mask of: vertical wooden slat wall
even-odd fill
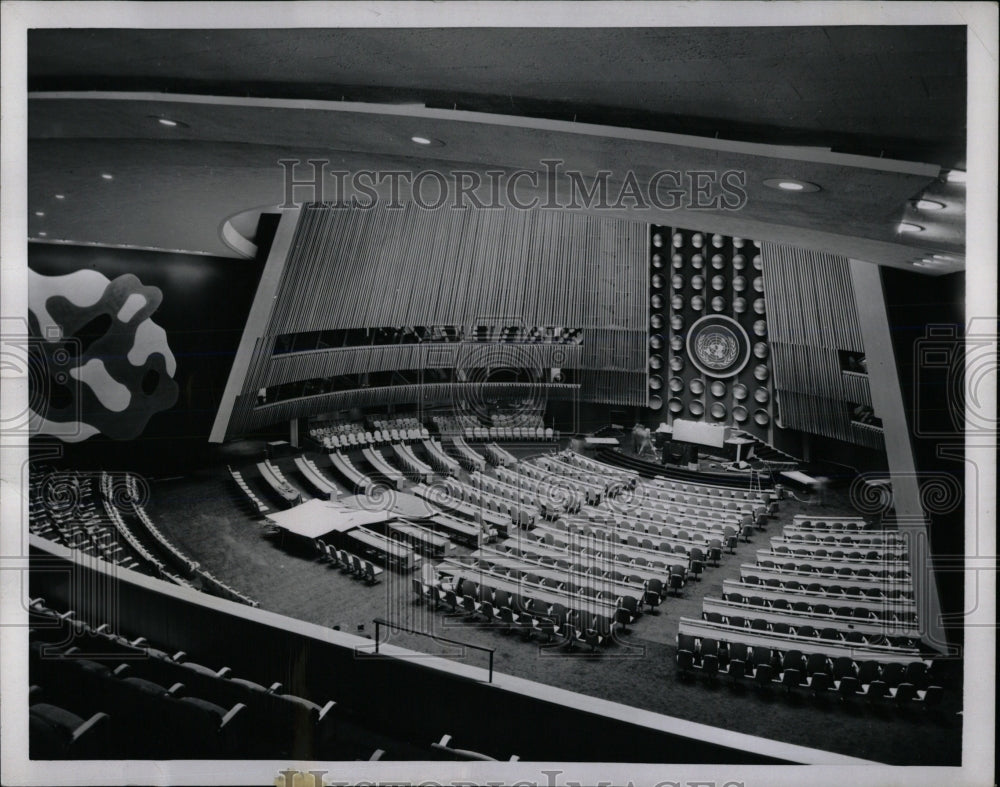
[[[769,306],[769,330],[774,372],[774,383],[780,404],[780,423],[783,428],[795,429],[877,449],[882,445],[877,427],[861,428],[851,420],[851,405],[871,405],[867,375],[843,372],[838,351],[864,353],[864,346],[847,259],[823,253],[768,243],[761,246],[765,292]]]
[[[259,388],[323,376],[381,370],[422,368],[427,356],[421,345],[335,349],[271,357],[275,338],[280,334],[351,328],[481,324],[583,328],[583,346],[565,345],[540,349],[540,363],[580,370],[579,395],[584,400],[626,405],[644,405],[647,393],[646,330],[648,293],[647,224],[558,211],[423,210],[411,204],[399,210],[378,203],[371,207],[316,205],[303,208],[266,333],[256,348],[230,423],[229,437],[264,424],[252,416]],[[292,401],[277,420],[299,414]]]

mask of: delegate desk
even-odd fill
[[[429,517],[429,520],[439,527],[448,531],[459,540],[471,546],[478,546],[482,531],[479,525],[444,513],[436,513]]]
[[[441,557],[449,549],[453,548],[449,539],[415,523],[405,520],[397,519],[388,523],[388,528],[395,533],[399,534],[414,547],[422,550],[435,557]]]
[[[391,448],[394,453],[407,470],[417,476],[419,481],[426,483],[430,483],[433,479],[433,470],[427,465],[417,458],[408,445],[402,444],[392,444]]]
[[[872,661],[883,663],[899,663],[905,665],[915,661],[923,661],[918,649],[848,643],[839,643],[806,636],[776,634],[684,617],[679,620],[678,634],[729,642],[739,642],[755,648],[768,648],[784,652],[795,649],[807,656],[818,653],[830,658],[847,657],[857,662]],[[924,661],[929,666],[931,662]]]
[[[818,631],[828,627],[843,633],[855,631],[865,636],[903,636],[919,640],[920,632],[912,622],[885,620],[865,620],[853,617],[845,617],[829,614],[776,609],[766,606],[758,606],[743,602],[732,602],[728,600],[704,597],[702,609],[704,614],[717,613],[727,618],[736,616],[749,620],[761,619],[771,624],[778,623],[785,623],[796,629],[803,626],[810,626]]]
[[[738,593],[745,597],[758,596],[769,601],[785,600],[792,604],[801,601],[811,605],[824,604],[832,608],[846,607],[867,609],[877,613],[894,613],[904,616],[912,616],[916,614],[916,605],[912,599],[899,598],[894,599],[865,596],[849,596],[839,593],[832,594],[824,591],[811,591],[803,587],[793,589],[763,585],[747,584],[741,581],[726,579],[723,583],[723,594]]]
[[[389,464],[383,455],[376,449],[366,447],[361,450],[364,457],[373,468],[391,482],[395,489],[399,489],[405,478],[403,474],[397,469]]]
[[[900,591],[905,595],[912,595],[913,589],[912,583],[909,579],[903,580],[886,579],[873,576],[827,574],[786,569],[777,566],[773,568],[754,564],[741,564],[740,569],[741,577],[757,576],[762,582],[773,578],[781,582],[796,581],[802,585],[817,584],[821,586],[852,586],[862,588],[879,589],[885,592]]]
[[[757,561],[767,560],[779,562],[793,562],[807,564],[817,569],[828,568],[838,569],[846,567],[856,569],[866,568],[871,569],[895,571],[909,571],[909,564],[905,561],[876,560],[837,558],[828,557],[819,559],[813,555],[795,554],[790,551],[786,553],[778,552],[772,549],[759,549],[756,553]]]
[[[512,580],[504,574],[492,571],[482,565],[476,566],[450,559],[445,559],[436,568],[437,573],[463,578],[470,578],[478,584],[490,587],[496,590],[504,590],[516,597],[526,597],[551,606],[556,604],[591,615],[599,615],[614,619],[619,608],[614,601],[584,595],[528,583],[522,580]]]
[[[511,518],[490,510],[483,506],[456,499],[450,492],[444,494],[439,487],[428,487],[422,484],[417,484],[411,491],[432,505],[436,513],[441,513],[440,509],[458,512],[474,522],[481,521],[489,527],[497,530],[506,535],[512,523]]]
[[[456,475],[460,467],[458,462],[444,452],[439,444],[430,439],[426,439],[422,441],[424,449],[433,462],[439,469],[448,474]]]
[[[356,488],[366,491],[372,486],[373,482],[369,477],[356,469],[347,456],[338,451],[329,453],[329,458],[333,466]]]
[[[578,564],[587,567],[599,567],[606,572],[617,571],[630,577],[639,577],[640,581],[655,579],[667,583],[668,568],[659,569],[655,567],[635,565],[629,562],[619,561],[613,556],[586,555],[579,552],[526,539],[510,538],[501,542],[500,546],[509,552],[523,556],[541,555],[564,561],[570,564]]]
[[[484,548],[473,553],[472,557],[488,561],[494,566],[507,570],[516,570],[526,574],[532,574],[560,582],[559,587],[568,583],[595,588],[602,596],[630,597],[638,603],[642,598],[644,591],[643,585],[612,579],[600,573],[586,573],[541,562],[537,560],[514,556],[506,552],[494,549]]]
[[[328,499],[339,496],[339,490],[322,476],[316,467],[308,460],[303,457],[295,457],[294,462],[299,471],[309,482],[313,487]]]
[[[833,559],[838,559],[832,556],[833,551],[846,553],[844,559],[849,559],[846,555],[853,554],[858,554],[862,557],[853,559],[877,560],[881,562],[904,562],[907,558],[907,548],[903,545],[887,546],[883,545],[879,546],[873,544],[862,546],[855,544],[839,544],[831,545],[800,540],[792,540],[781,537],[775,537],[770,539],[771,550],[776,552],[779,548],[787,548],[794,557],[809,559],[816,555],[817,550],[824,552]],[[878,556],[874,558],[868,557],[873,553]]]
[[[541,536],[550,535],[554,538],[557,544],[561,542],[569,547],[578,546],[580,550],[593,549],[598,556],[610,552],[616,555],[621,554],[627,556],[631,559],[640,558],[650,561],[662,562],[668,565],[675,564],[687,566],[689,559],[687,549],[683,553],[670,550],[649,549],[641,546],[629,545],[624,537],[614,535],[602,537],[598,535],[590,536],[586,534],[560,530],[539,524],[535,529]]]
[[[420,556],[404,545],[387,537],[364,528],[360,527],[346,533],[346,535],[363,545],[367,550],[377,553],[385,564],[401,572],[408,572],[413,570],[420,561]]]

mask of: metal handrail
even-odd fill
[[[489,653],[489,677],[488,682],[492,683],[495,649],[448,638],[429,632],[414,629],[380,618],[375,618],[375,653],[379,654],[380,640],[380,627],[384,626],[408,633],[430,637],[435,640],[483,651]]]

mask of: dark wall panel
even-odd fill
[[[95,270],[113,281],[129,273],[145,286],[159,289],[163,299],[149,318],[165,331],[167,344],[176,362],[176,403],[151,416],[142,431],[129,442],[114,441],[103,433],[77,444],[66,444],[63,449],[77,454],[100,453],[121,458],[123,450],[140,462],[157,461],[170,462],[205,444],[234,356],[263,265],[255,261],[237,261],[198,255],[69,245],[29,243],[29,269],[46,277],[60,276],[82,270]]]

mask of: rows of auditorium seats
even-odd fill
[[[125,568],[136,569],[141,567],[141,556],[133,553],[127,543],[123,545],[113,527],[99,515],[88,483],[71,472],[39,467],[33,469],[29,477],[29,532],[53,542]],[[49,485],[56,487],[47,491]]]
[[[338,472],[342,478],[346,480],[348,489],[361,494],[374,486],[374,482],[369,476],[358,469],[347,455],[339,450],[329,453],[330,463]]]
[[[43,472],[34,470],[29,481],[29,532],[79,552],[119,566],[150,575],[189,589],[200,590],[224,598],[257,607],[258,603],[213,575],[176,545],[152,519],[142,504],[135,477],[128,473],[118,476],[101,471],[97,503],[93,491],[93,478],[91,474],[65,470]],[[46,502],[46,493],[42,487],[48,484],[60,487],[57,494],[61,499]]]
[[[363,580],[366,584],[373,585],[379,582],[379,577],[383,574],[383,569],[367,559],[363,559],[354,554],[326,543],[323,539],[316,539],[314,543],[321,560],[325,561],[329,565],[340,569],[342,573],[349,574],[358,579]]]
[[[622,622],[618,615],[604,615],[588,613],[585,605],[579,610],[557,603],[551,604],[533,597],[531,587],[525,584],[523,593],[513,593],[506,589],[493,587],[487,577],[482,582],[456,575],[452,577],[443,576],[433,584],[414,578],[414,590],[418,597],[439,606],[444,606],[453,614],[460,614],[484,627],[496,627],[505,633],[516,631],[527,641],[536,635],[543,637],[547,643],[560,644],[571,649],[575,643],[584,643],[593,650],[611,641]],[[623,615],[628,616],[628,611],[622,608]]]
[[[244,478],[241,471],[235,469],[230,466],[227,466],[228,471],[236,484],[243,494],[244,498],[249,505],[250,512],[257,516],[269,514],[271,510],[251,488]]]
[[[467,440],[480,442],[513,441],[558,441],[562,438],[559,432],[550,427],[545,427],[540,418],[533,418],[512,416],[508,419],[495,416],[493,425],[484,424],[472,415],[458,415],[454,416],[435,416],[433,422],[438,431],[442,434],[463,436]]]
[[[619,448],[609,449],[605,448],[597,452],[600,463],[632,471],[648,479],[658,481],[662,480],[678,483],[691,483],[699,485],[709,485],[725,490],[747,491],[751,478],[750,474],[727,472],[717,473],[700,470],[691,470],[673,466],[666,466],[622,453]],[[776,489],[772,487],[768,473],[753,473],[754,485],[761,484],[765,492],[776,493]]]
[[[102,471],[101,483],[106,511],[119,529],[137,549],[142,549],[148,556],[147,561],[158,568],[155,575],[191,589],[198,589],[216,596],[255,607],[260,606],[257,602],[220,579],[187,555],[162,532],[142,506],[134,476],[128,473],[117,479],[111,474]],[[139,533],[134,532],[127,524],[125,513],[139,521],[142,535],[150,538],[157,550],[172,562],[179,573],[168,572],[159,560],[148,553],[141,543]],[[127,495],[116,497],[114,489],[116,483],[124,483]]]
[[[411,442],[430,439],[430,432],[415,419],[400,419],[396,421],[373,421],[371,427],[355,422],[334,425],[316,426],[310,429],[309,435],[328,450],[340,450],[358,447],[380,447],[402,442]],[[379,422],[380,427],[373,426]]]
[[[642,482],[649,495],[655,497],[661,493],[669,499],[671,494],[696,494],[704,498],[746,500],[770,506],[772,512],[777,510],[775,503],[777,494],[772,489],[752,490],[747,488],[746,482],[739,483],[719,484],[713,476],[692,471],[682,479],[660,476]],[[621,477],[636,478],[636,474],[629,469],[590,458],[567,449],[560,454],[561,459],[582,468],[589,469],[595,473],[611,476],[616,473]]]
[[[30,601],[29,703],[29,748],[32,759],[302,759],[319,760],[428,759],[491,759],[487,754],[451,748],[447,734],[434,745],[434,740],[408,741],[362,722],[358,714],[328,697],[306,697],[256,675],[236,674],[228,667],[203,663],[183,652],[173,652],[163,644],[113,631],[108,624],[92,625],[75,619],[74,612],[50,609],[41,598]]]
[[[783,650],[765,646],[749,646],[743,643],[681,634],[678,638],[678,677],[685,678],[697,674],[710,683],[727,676],[734,684],[750,683],[765,692],[781,686],[787,693],[808,693],[820,699],[833,696],[845,701],[891,702],[903,707],[919,702],[929,706],[940,704],[943,694],[942,686],[936,685],[932,670],[927,662],[918,658],[906,663],[865,660],[858,661],[848,656],[830,658],[819,652],[805,654],[802,650],[790,649]]]
[[[679,559],[674,553],[667,554],[619,543],[581,539],[568,534],[537,527],[521,539],[533,548],[549,548],[573,559],[596,563],[608,571],[629,572],[644,569],[665,574],[667,588],[675,595],[681,595],[684,586],[690,580],[700,581],[700,577],[708,563],[703,560],[700,550]],[[714,550],[709,559],[715,556]]]
[[[720,598],[706,596],[702,602],[702,622],[682,617],[678,631],[677,673],[685,676],[697,670],[709,680],[726,673],[738,682],[751,681],[764,690],[778,683],[789,692],[807,691],[819,697],[834,692],[844,701],[861,698],[878,704],[888,700],[905,707],[916,701],[940,702],[941,688],[928,686],[912,586],[906,564],[906,542],[896,532],[870,530],[862,518],[841,518],[835,522],[797,516],[773,542],[783,549],[777,555],[797,559],[784,565],[768,559],[773,552],[758,550],[756,565],[743,565],[738,580],[725,580]],[[810,534],[809,545],[862,546],[867,551],[798,552],[783,545],[806,541],[802,534]]]
[[[509,517],[513,523],[523,526],[531,525],[539,515],[538,509],[529,504],[520,502],[516,499],[510,499],[504,496],[502,490],[495,492],[486,490],[485,485],[472,486],[455,478],[448,477],[444,480],[441,486],[458,501],[480,507],[486,511],[491,511]]]
[[[469,446],[461,436],[455,434],[450,437],[450,446],[452,450],[452,455],[457,459],[461,466],[470,472],[480,471],[481,472],[486,469],[487,462],[483,456]]]
[[[484,446],[487,458],[491,465],[498,467],[508,467],[517,464],[518,460],[508,451],[495,443],[489,443]]]
[[[278,466],[270,461],[270,458],[256,464],[262,479],[281,500],[288,506],[295,506],[304,501],[303,494],[289,483]]]
[[[756,529],[766,529],[767,518],[762,500],[735,500],[728,496],[708,497],[691,488],[691,494],[672,494],[673,500],[665,503],[646,496],[648,490],[644,484],[633,488],[622,502],[609,502],[606,507],[610,515],[616,518],[627,513],[635,526],[648,522],[660,527],[669,523],[678,524],[688,529],[722,533],[728,538],[738,526],[746,538]],[[598,506],[603,498],[615,499],[621,492],[623,481],[619,479],[607,479],[590,470],[577,469],[555,458],[546,456],[522,464],[519,468],[520,473],[554,489],[573,485],[584,488],[587,502]]]

